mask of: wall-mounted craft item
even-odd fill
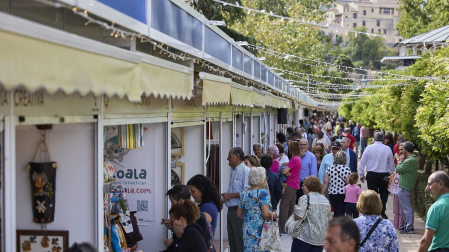
[[[28,167],[32,191],[32,195],[31,199],[33,214],[33,221],[37,223],[50,223],[54,221],[55,205],[56,176],[56,169],[58,166],[56,162],[52,162],[48,147],[45,140],[40,142],[32,162],[28,162]],[[40,150],[43,145],[45,146],[47,155],[48,153],[49,162],[45,162],[39,163],[35,162]]]
[[[185,128],[183,127],[181,128],[172,128],[171,131],[171,155],[174,156],[183,156],[185,152],[184,148],[185,144]]]

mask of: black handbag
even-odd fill
[[[37,223],[50,223],[54,221],[55,207],[56,174],[56,169],[58,166],[56,162],[52,162],[48,147],[46,141],[41,141],[34,156],[33,161],[28,163],[28,167],[31,185],[32,201],[33,221]],[[44,143],[50,162],[36,163],[35,161],[40,149]]]
[[[139,228],[137,222],[137,218],[133,215],[137,212],[135,211],[130,211],[130,215],[129,217],[132,224],[133,230],[132,232],[128,233],[124,232],[124,234],[127,244],[134,244],[138,242],[139,241],[143,240],[143,238],[139,230]]]

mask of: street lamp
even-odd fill
[[[367,79],[366,81],[365,76],[362,76],[362,79],[360,81],[362,89],[363,88],[365,88],[367,84]]]

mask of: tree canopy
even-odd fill
[[[449,2],[444,0],[434,0],[430,1],[426,0],[399,0],[400,5],[399,10],[402,12],[397,24],[396,28],[404,38],[410,38],[426,32],[449,24]]]

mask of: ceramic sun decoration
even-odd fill
[[[58,166],[56,162],[52,162],[50,156],[49,149],[45,141],[42,141],[39,145],[32,162],[28,163],[28,167],[32,191],[31,198],[33,217],[33,221],[37,223],[50,223],[54,221],[55,207],[56,173]],[[45,162],[39,163],[35,162],[36,158],[41,150],[42,145],[45,145],[45,147],[49,162]]]

